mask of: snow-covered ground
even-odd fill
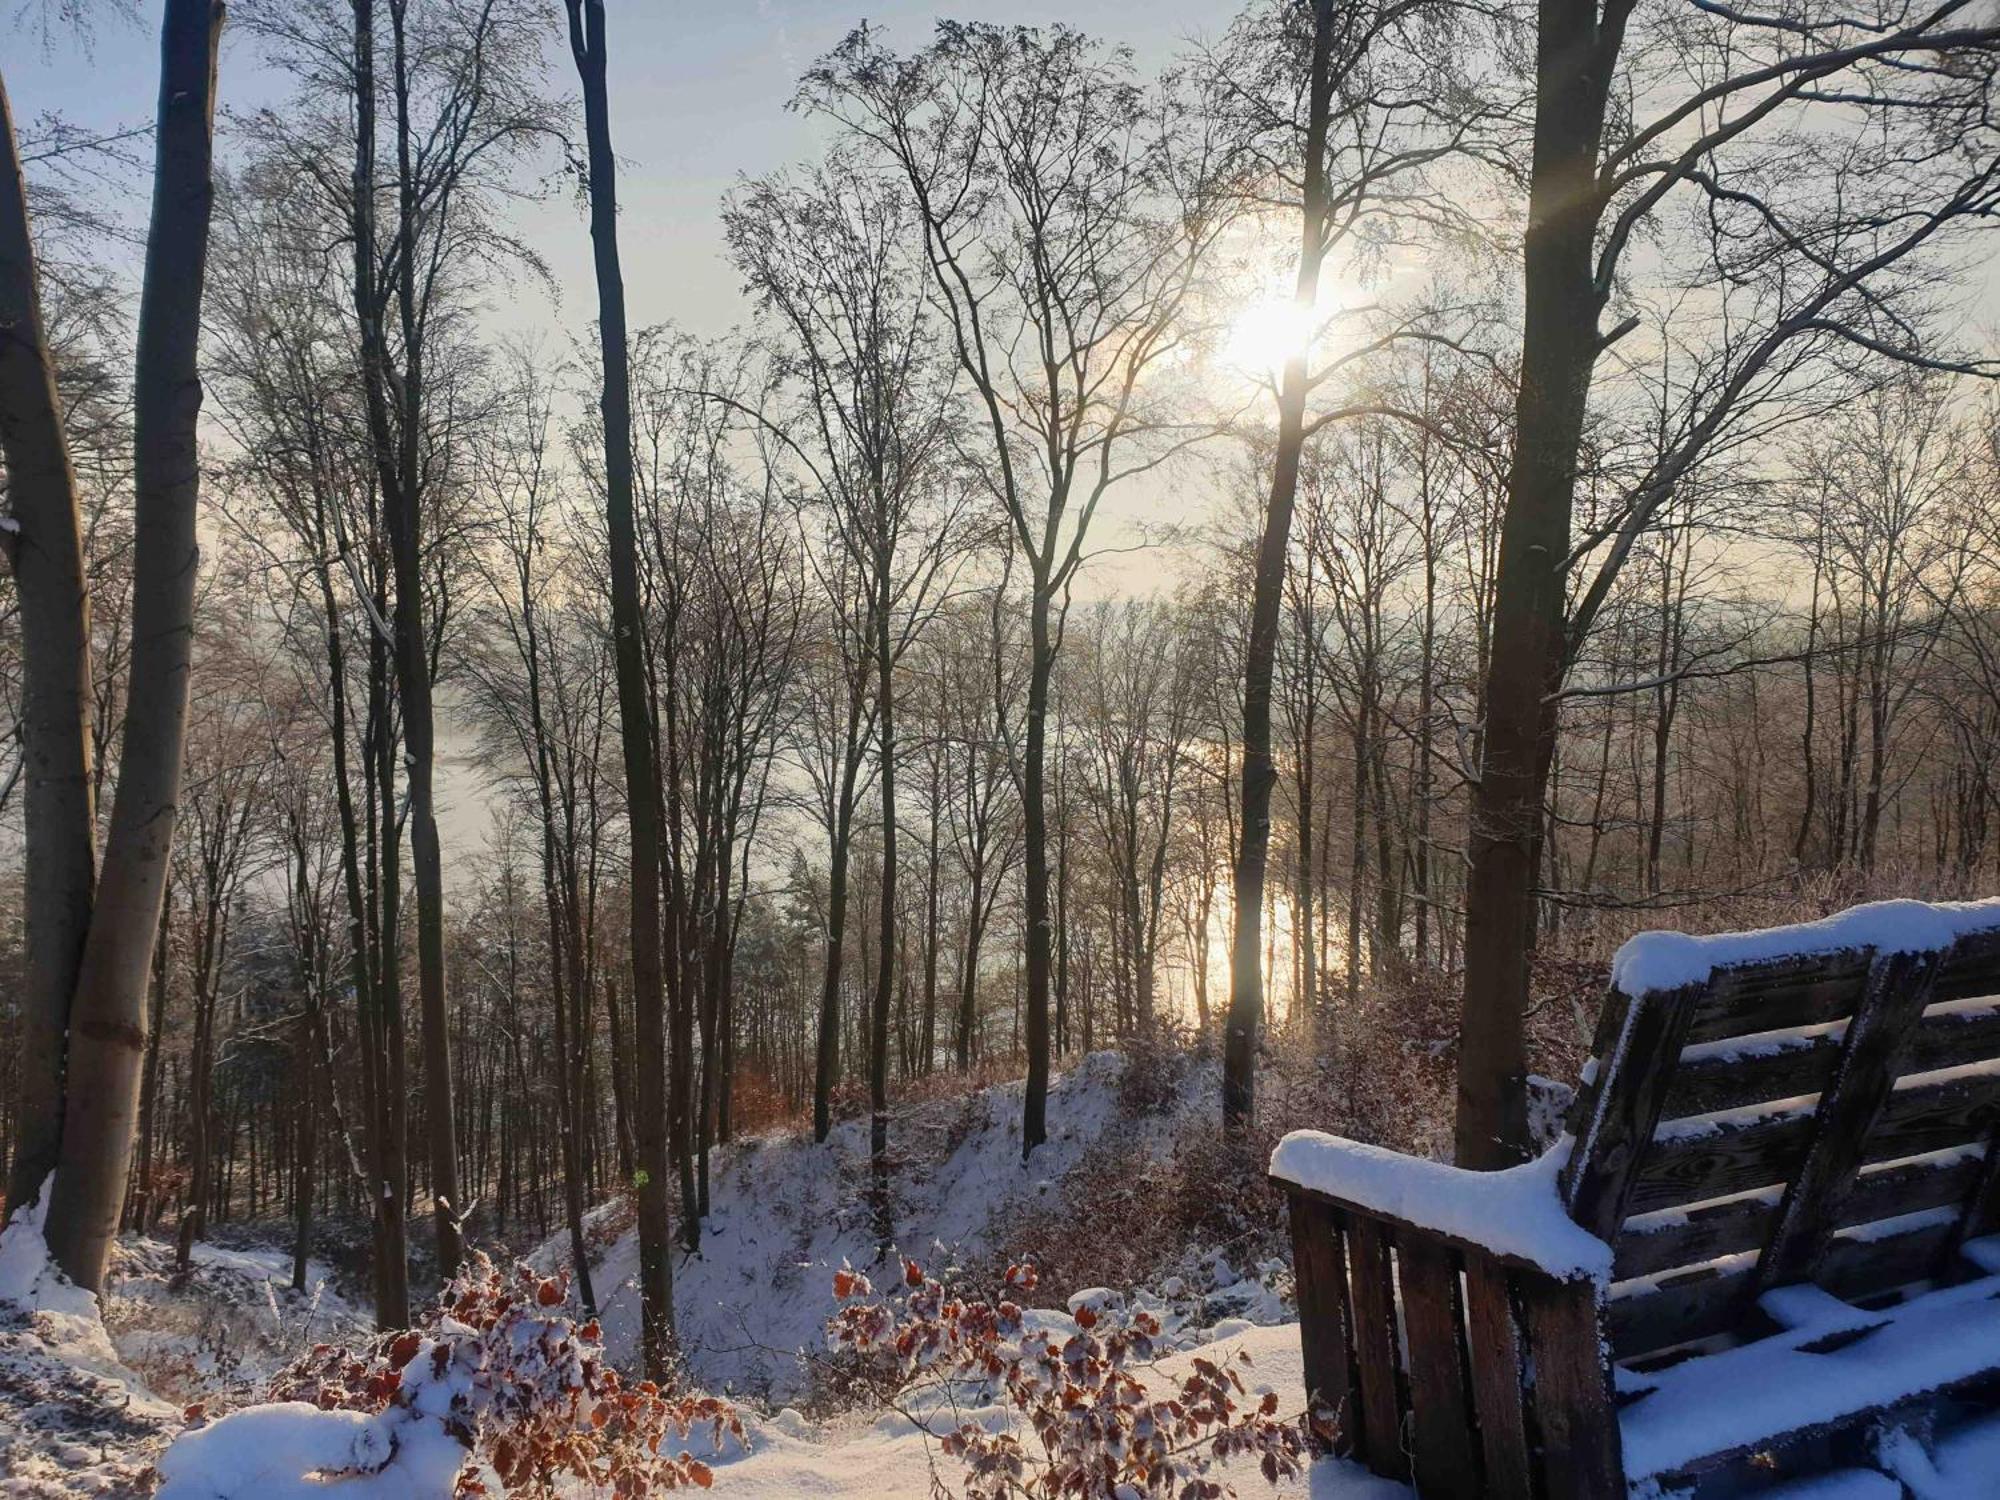
[[[316,1340],[352,1338],[371,1323],[334,1290],[327,1266],[309,1262],[306,1292],[291,1291],[291,1258],[285,1251],[196,1245],[190,1286],[171,1289],[172,1247],[157,1241],[130,1237],[118,1246],[102,1306],[52,1271],[40,1239],[39,1204],[0,1234],[0,1496],[130,1495],[139,1492],[154,1457],[181,1427],[184,1408],[199,1401],[223,1405],[256,1398],[271,1374]]]
[[[955,1494],[960,1471],[939,1451],[936,1439],[903,1416],[891,1414],[867,1421],[816,1428],[788,1410],[751,1426],[751,1452],[717,1459],[715,1493],[736,1500],[786,1500],[790,1497],[870,1497],[874,1500],[933,1500],[935,1475]],[[1213,1358],[1246,1352],[1253,1362],[1245,1381],[1254,1388],[1267,1386],[1279,1394],[1282,1411],[1297,1411],[1304,1403],[1302,1368],[1296,1324],[1247,1328],[1215,1343],[1163,1360],[1160,1372],[1170,1375],[1197,1353]],[[1323,1459],[1306,1474],[1273,1489],[1256,1473],[1254,1460],[1234,1468],[1217,1469],[1214,1477],[1234,1482],[1245,1500],[1274,1495],[1287,1500],[1414,1500],[1410,1488],[1376,1478],[1352,1463]],[[969,1415],[998,1420],[998,1413],[973,1412]]]
[[[182,1407],[202,1402],[214,1411],[256,1399],[269,1375],[314,1342],[359,1340],[369,1320],[336,1292],[324,1266],[312,1265],[306,1294],[290,1291],[290,1256],[281,1249],[198,1247],[192,1286],[171,1286],[171,1247],[143,1239],[122,1244],[103,1309],[50,1272],[32,1214],[0,1244],[0,1496],[144,1494],[150,1467],[182,1425]],[[908,1416],[858,1411],[815,1423],[784,1403],[809,1396],[841,1264],[872,1265],[878,1249],[868,1201],[866,1121],[845,1121],[823,1146],[783,1132],[742,1140],[713,1154],[710,1214],[699,1254],[676,1256],[676,1305],[684,1349],[698,1384],[744,1397],[750,1449],[713,1453],[719,1491],[751,1496],[838,1495],[931,1500],[934,1469],[956,1489],[956,1467]],[[895,1245],[941,1272],[959,1264],[990,1267],[1011,1249],[1009,1229],[1064,1202],[1065,1178],[1099,1146],[1169,1154],[1180,1132],[1206,1122],[1217,1088],[1212,1068],[1194,1067],[1164,1111],[1135,1113],[1120,1096],[1121,1057],[1101,1052],[1052,1081],[1049,1141],[1028,1170],[1019,1161],[1019,1084],[900,1108],[892,1125]],[[1169,1370],[1195,1346],[1252,1354],[1254,1382],[1270,1384],[1291,1411],[1302,1405],[1297,1338],[1278,1266],[1238,1268],[1215,1253],[1193,1256],[1158,1287],[1128,1290],[1163,1322]],[[593,1216],[604,1250],[594,1267],[609,1355],[629,1360],[637,1336],[636,1236],[609,1233],[620,1210],[611,1204]],[[1280,1494],[1358,1500],[1409,1494],[1343,1464],[1324,1464]],[[531,1258],[548,1269],[566,1260],[567,1238],[559,1235]],[[1245,1494],[1270,1493],[1260,1476],[1245,1474]],[[1061,1325],[1061,1312],[1033,1316]]]
[[[823,1145],[793,1134],[748,1138],[713,1153],[710,1209],[699,1253],[674,1258],[676,1318],[685,1359],[703,1387],[782,1402],[795,1399],[810,1385],[809,1358],[823,1351],[833,1275],[845,1263],[868,1266],[877,1260],[876,1237],[866,1197],[868,1126],[863,1118],[837,1124]],[[1048,1108],[1050,1138],[1025,1169],[1020,1160],[1021,1084],[1012,1083],[899,1111],[891,1127],[896,1247],[934,1270],[1009,1253],[1008,1229],[1026,1212],[1048,1205],[1062,1193],[1063,1179],[1097,1144],[1143,1145],[1165,1155],[1180,1130],[1209,1121],[1220,1087],[1213,1067],[1193,1067],[1169,1110],[1135,1118],[1119,1104],[1120,1055],[1100,1051],[1052,1080]],[[1248,1268],[1209,1257],[1182,1270],[1171,1305],[1157,1309],[1182,1344],[1223,1317],[1270,1324],[1289,1315],[1278,1297]],[[617,1362],[631,1359],[638,1335],[637,1238],[628,1231],[592,1267],[608,1349]],[[544,1269],[568,1262],[568,1238],[557,1235],[534,1258]]]

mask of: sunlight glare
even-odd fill
[[[1245,373],[1276,381],[1287,361],[1309,349],[1315,332],[1312,318],[1301,316],[1295,301],[1271,299],[1250,304],[1236,317],[1224,345],[1225,359]]]

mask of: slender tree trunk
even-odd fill
[[[830,838],[830,860],[826,946],[819,1008],[814,1093],[814,1141],[824,1143],[831,1128],[831,1096],[839,1070],[840,1022],[839,998],[842,975],[849,878],[849,855],[860,752],[861,693],[858,687],[850,686],[847,737]]]
[[[893,664],[894,656],[889,614],[891,558],[884,554],[877,561],[878,588],[875,604],[879,771],[882,837],[879,931],[880,955],[873,998],[870,1044],[870,1165],[878,1248],[886,1253],[893,1235],[887,1160],[888,1109],[887,1104],[888,1043],[897,954],[896,934],[898,862]]]
[[[63,1085],[66,1035],[91,913],[96,879],[90,626],[79,503],[41,306],[19,150],[4,83],[0,81],[0,356],[0,457],[5,461],[12,533],[0,531],[0,547],[11,564],[19,606],[22,661],[21,735],[24,769],[26,966],[22,981],[14,1152],[6,1187],[8,1209],[35,1201],[58,1158],[64,1110]]]
[[[1622,20],[1599,27],[1594,0],[1542,0],[1537,62],[1538,93],[1526,244],[1522,369],[1516,405],[1516,434],[1498,562],[1478,785],[1473,792],[1458,1086],[1456,1157],[1462,1166],[1493,1169],[1520,1160],[1526,1149],[1524,1024],[1542,814],[1555,726],[1554,698],[1564,659],[1565,572],[1576,469],[1590,378],[1598,348],[1593,252],[1597,209],[1596,163],[1611,75],[1621,38]]]
[[[419,449],[424,410],[424,334],[415,313],[417,187],[414,180],[405,27],[407,0],[390,0],[399,209],[396,290],[402,328],[404,369],[394,384],[400,407],[400,427],[392,433],[386,415],[390,383],[381,305],[373,279],[373,145],[371,96],[370,133],[357,164],[356,213],[366,230],[357,234],[357,268],[369,246],[367,281],[357,278],[371,421],[394,575],[395,668],[403,727],[408,827],[417,913],[417,960],[429,1182],[440,1272],[448,1281],[462,1259],[462,1231],[451,1073],[450,1019],[444,972],[442,863],[434,796],[435,715],[422,577],[422,508]],[[357,0],[357,12],[372,8],[372,0]]]
[[[927,1075],[934,1070],[936,1063],[938,982],[940,926],[940,805],[942,791],[941,774],[932,780],[929,802],[929,836],[926,867],[923,994],[919,1071]],[[934,770],[941,772],[941,764],[933,762]]]
[[[665,1094],[666,1046],[661,942],[658,789],[643,652],[643,629],[634,516],[629,371],[624,292],[616,233],[615,159],[609,130],[604,6],[601,0],[566,0],[571,43],[584,94],[592,237],[598,294],[607,503],[616,669],[631,841],[631,943],[637,1060],[636,1113],[643,1357],[647,1373],[656,1379],[668,1374],[674,1347],[667,1127]]]
[[[198,421],[202,395],[197,356],[213,190],[211,163],[216,60],[224,13],[217,0],[167,0],[163,23],[154,192],[140,310],[136,358],[132,654],[119,771],[103,869],[71,1011],[64,1130],[46,1231],[52,1257],[80,1287],[99,1290],[118,1220],[134,1137],[139,1073],[146,1036],[146,992],[172,850],[182,775],[198,560]]]
[[[1272,796],[1276,778],[1271,746],[1272,688],[1287,556],[1303,443],[1308,373],[1305,349],[1287,359],[1280,381],[1278,433],[1271,488],[1255,568],[1245,672],[1239,844],[1235,866],[1230,1000],[1225,1027],[1222,1098],[1224,1128],[1234,1131],[1248,1124],[1254,1108],[1256,1039],[1264,1008],[1263,972],[1260,963]],[[1300,249],[1295,292],[1296,317],[1313,317],[1325,248],[1325,150],[1331,95],[1330,61],[1334,0],[1314,0],[1314,37],[1309,88]]]
[[[1054,657],[1050,590],[1037,578],[1031,605],[1031,656],[1026,708],[1027,718],[1023,786],[1025,861],[1026,1074],[1022,1138],[1023,1162],[1047,1139],[1046,1109],[1050,1070],[1050,1013],[1052,954],[1051,898],[1045,779],[1046,730]]]
[[[957,1066],[961,1073],[969,1072],[976,1049],[979,956],[983,929],[983,906],[985,869],[983,855],[976,851],[971,870],[966,926],[966,942],[962,982],[960,986],[957,1049]]]

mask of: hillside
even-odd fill
[[[288,1495],[277,1475],[305,1460],[274,1424],[246,1443],[213,1417],[255,1402],[276,1370],[317,1343],[365,1340],[365,1320],[315,1261],[307,1294],[289,1291],[290,1259],[281,1249],[201,1247],[191,1284],[174,1287],[166,1245],[128,1239],[103,1313],[48,1269],[32,1214],[7,1232],[0,1275],[0,1496],[146,1495],[159,1483],[150,1468],[182,1426],[183,1407],[202,1406],[210,1439],[199,1469],[177,1474],[167,1495]],[[941,1479],[956,1493],[959,1473],[938,1439],[959,1420],[1007,1431],[1011,1416],[987,1391],[887,1399],[878,1389],[844,1387],[827,1352],[836,1271],[879,1264],[867,1193],[865,1121],[843,1121],[824,1144],[781,1130],[717,1150],[701,1249],[675,1258],[677,1315],[691,1383],[737,1400],[749,1445],[693,1446],[714,1465],[719,1492],[749,1496],[840,1495],[929,1500]],[[1187,1061],[1168,1094],[1128,1088],[1121,1056],[1098,1052],[1053,1082],[1053,1137],[1028,1170],[1018,1160],[1018,1083],[904,1105],[893,1123],[895,1248],[942,1275],[995,1279],[1023,1240],[1089,1240],[1090,1198],[1112,1180],[1143,1196],[1185,1165],[1177,1156],[1207,1135],[1217,1079],[1212,1063]],[[1081,1289],[1051,1279],[1027,1314],[1030,1328],[1065,1336],[1079,1328],[1069,1306],[1128,1306],[1158,1320],[1160,1361],[1146,1379],[1174,1378],[1194,1358],[1253,1360],[1243,1373],[1253,1393],[1269,1387],[1287,1413],[1303,1406],[1284,1260],[1255,1254],[1249,1244],[1178,1243],[1166,1233],[1142,1252],[1124,1235],[1118,1249],[1160,1262],[1149,1284]],[[635,1239],[617,1202],[591,1215],[605,1350],[612,1364],[630,1366],[636,1341]],[[1276,1493],[1351,1500],[1405,1493],[1340,1465],[1324,1465]],[[380,1488],[358,1479],[297,1493],[368,1497]],[[544,1273],[563,1269],[561,1237],[528,1257]],[[1271,1493],[1250,1463],[1245,1493]]]

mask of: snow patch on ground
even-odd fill
[[[134,1495],[154,1457],[180,1423],[178,1410],[154,1395],[121,1361],[98,1314],[96,1298],[69,1282],[50,1261],[42,1233],[47,1187],[39,1201],[15,1213],[0,1236],[0,1497]]]
[[[710,1207],[700,1253],[674,1258],[676,1316],[685,1360],[702,1388],[780,1403],[801,1397],[811,1385],[810,1361],[826,1350],[824,1323],[833,1310],[831,1277],[844,1264],[875,1265],[878,1249],[867,1199],[868,1123],[865,1117],[837,1123],[824,1145],[786,1133],[746,1138],[713,1152]],[[1059,1201],[1064,1177],[1099,1143],[1143,1144],[1167,1155],[1179,1128],[1210,1113],[1219,1084],[1212,1066],[1191,1068],[1170,1111],[1134,1120],[1119,1105],[1120,1054],[1099,1051],[1052,1079],[1048,1104],[1049,1139],[1025,1168],[1020,1159],[1021,1083],[1015,1082],[899,1111],[890,1126],[896,1248],[941,1275],[958,1259],[1003,1252],[1009,1226],[1030,1210]],[[1223,1296],[1162,1299],[1171,1332],[1224,1316],[1264,1323],[1290,1316],[1264,1276],[1247,1276],[1218,1257],[1202,1277]],[[620,1365],[635,1360],[639,1327],[637,1236],[627,1231],[592,1263],[607,1354]],[[544,1269],[567,1263],[567,1235],[557,1234],[530,1259]]]
[[[752,1425],[749,1455],[717,1462],[715,1494],[735,1500],[781,1500],[818,1496],[868,1497],[872,1500],[932,1500],[934,1473],[956,1493],[961,1475],[957,1465],[939,1451],[936,1438],[904,1414],[892,1413],[813,1431],[796,1412],[782,1412],[775,1418]],[[1221,1361],[1241,1350],[1254,1361],[1245,1378],[1253,1389],[1268,1386],[1279,1394],[1281,1411],[1291,1412],[1304,1405],[1303,1372],[1296,1324],[1248,1330],[1161,1362],[1160,1371],[1169,1377],[1197,1353]],[[1272,1489],[1250,1464],[1216,1470],[1215,1477],[1233,1482],[1244,1500],[1273,1494],[1283,1500],[1414,1500],[1414,1492],[1404,1485],[1383,1480],[1350,1463],[1329,1458],[1314,1465],[1304,1477]],[[934,1425],[940,1433],[964,1417],[999,1424],[1006,1419],[997,1409],[950,1412]],[[1028,1449],[1036,1451],[1032,1435],[1023,1435]]]

